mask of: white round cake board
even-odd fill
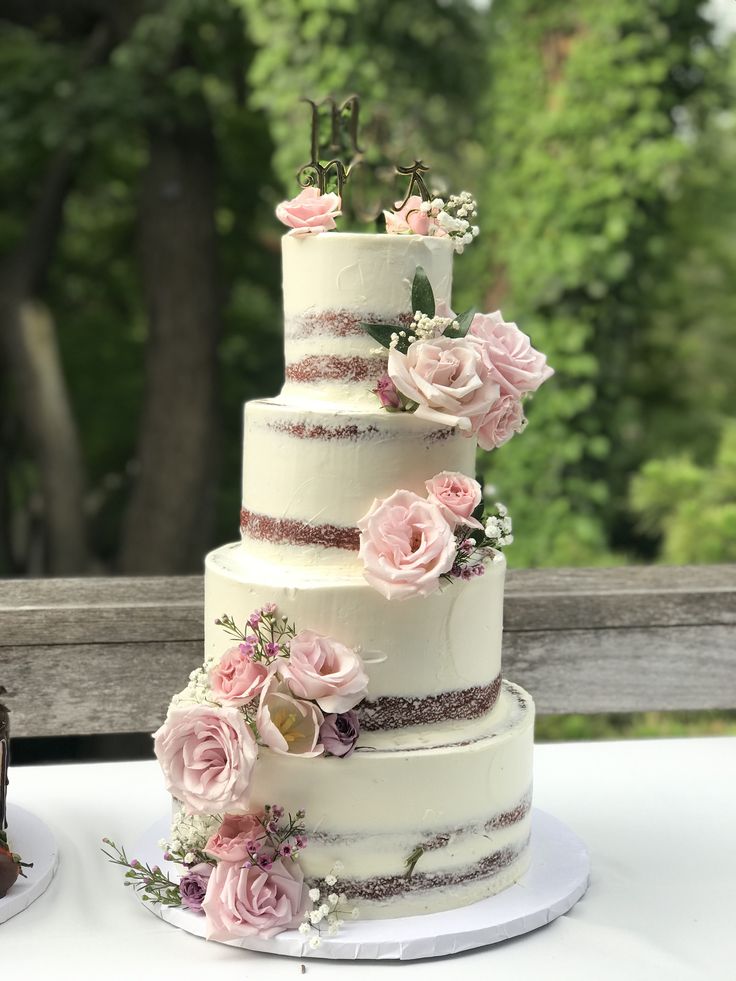
[[[19,876],[5,897],[0,899],[0,924],[26,909],[44,892],[52,880],[58,864],[58,853],[55,839],[51,831],[39,817],[18,806],[9,802],[7,812],[9,844],[13,852],[19,854],[24,862],[32,862],[34,867],[24,869],[26,877]]]
[[[547,813],[534,809],[532,818],[531,867],[519,881],[497,895],[470,905],[444,912],[393,919],[346,921],[336,936],[322,935],[319,947],[310,948],[309,940],[294,930],[285,931],[270,939],[247,937],[223,942],[231,946],[302,958],[407,960],[446,955],[496,943],[537,929],[565,913],[584,895],[589,882],[590,861],[586,846],[565,824]],[[161,819],[140,839],[133,854],[140,860],[178,873],[181,867],[162,862],[158,841],[169,834],[170,819]],[[144,903],[146,907],[167,922],[197,936],[206,937],[205,917],[185,909]]]

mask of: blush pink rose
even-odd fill
[[[440,336],[434,340],[417,341],[410,345],[405,355],[395,348],[389,350],[388,373],[399,392],[418,404],[416,416],[450,426],[457,426],[468,435],[472,434],[471,418],[486,413],[499,394],[499,385],[491,376],[477,344],[466,340]]]
[[[489,411],[479,422],[477,433],[478,443],[483,450],[491,450],[502,445],[511,439],[513,435],[522,431],[526,425],[526,421],[521,400],[509,394],[502,394]]]
[[[410,234],[429,235],[430,219],[427,213],[420,211],[422,199],[419,195],[410,196],[402,208],[400,202],[396,202],[395,206],[396,210],[383,212],[386,225],[386,232],[390,234]]]
[[[263,833],[263,829],[257,816],[253,812],[240,815],[226,814],[217,832],[211,836],[204,847],[204,851],[218,860],[230,862],[243,862],[247,859],[249,852],[248,843],[252,846]]]
[[[484,362],[495,380],[499,382],[502,394],[509,394],[517,398],[524,393],[537,390],[555,371],[546,363],[546,356],[532,347],[529,337],[521,331],[515,323],[506,323],[499,311],[487,314],[475,314],[467,335],[479,342]]]
[[[291,228],[290,235],[317,233],[334,229],[336,225],[334,219],[341,214],[341,197],[334,193],[321,194],[317,187],[305,187],[295,198],[280,203],[276,208],[276,217],[283,223]]]
[[[322,712],[311,702],[295,698],[274,678],[262,692],[256,719],[256,725],[260,738],[269,748],[281,754],[314,757],[324,754],[324,747],[319,741],[319,732],[324,718]]]
[[[311,630],[301,630],[290,642],[288,660],[283,660],[279,666],[279,673],[297,697],[316,701],[325,713],[343,713],[353,708],[366,696],[368,680],[361,657],[352,649],[328,637],[323,636]]]
[[[154,749],[164,775],[167,790],[186,807],[189,813],[242,813],[246,811],[251,772],[257,757],[257,746],[252,733],[238,709],[197,705],[172,709],[165,722],[154,735]]]
[[[463,524],[480,529],[484,526],[471,515],[482,500],[482,491],[479,482],[461,473],[443,471],[424,483],[428,493],[428,500],[434,502],[442,511],[445,517],[452,525]]]
[[[363,562],[365,579],[387,599],[403,599],[415,596],[427,596],[439,587],[440,576],[451,569],[458,549],[452,528],[437,505],[407,490],[398,490],[384,500],[375,500],[369,512],[357,523],[361,533],[359,555]]]
[[[261,662],[253,660],[241,651],[240,647],[233,647],[224,653],[217,665],[209,673],[210,686],[215,700],[224,705],[236,707],[244,705],[257,698],[273,672],[273,668]]]
[[[207,939],[224,940],[248,936],[271,937],[287,929],[297,927],[301,921],[307,906],[308,894],[299,865],[290,859],[276,859],[268,871],[258,867],[244,868],[241,862],[219,862],[210,876],[202,908],[207,918]]]

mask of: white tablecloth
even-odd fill
[[[306,976],[315,979],[373,978],[432,979],[512,979],[518,981],[731,981],[736,979],[736,738],[549,745],[536,747],[534,804],[564,820],[587,844],[592,854],[592,882],[586,897],[568,914],[534,933],[481,950],[433,961],[346,964],[313,960],[304,961]],[[57,835],[61,856],[59,870],[47,893],[25,912],[0,926],[0,977],[5,981],[41,978],[110,979],[166,979],[206,981],[297,979],[302,976],[301,961],[239,950],[199,940],[164,923],[143,908],[122,884],[122,870],[107,863],[98,848],[103,834],[128,847],[169,807],[156,763],[141,762],[13,768],[10,799],[41,816]]]

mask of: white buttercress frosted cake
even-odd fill
[[[204,912],[210,937],[265,936],[296,926],[316,945],[321,931],[336,932],[345,916],[387,918],[444,910],[485,898],[515,882],[528,867],[534,706],[529,694],[500,676],[505,545],[512,541],[510,519],[503,505],[485,506],[475,475],[476,444],[490,451],[524,427],[522,400],[553,372],[525,335],[498,313],[455,315],[450,309],[453,255],[473,240],[475,204],[468,194],[426,201],[413,195],[386,216],[386,233],[356,234],[334,231],[341,198],[309,187],[276,211],[291,230],[282,240],[286,376],[281,395],[245,405],[241,541],[218,549],[205,559],[205,662],[175,699],[154,743],[176,810],[166,856],[184,866],[181,881],[144,869],[140,884],[150,897]]]

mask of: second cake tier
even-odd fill
[[[358,575],[341,575],[319,568],[286,571],[253,558],[239,543],[221,547],[207,556],[205,570],[205,663],[214,664],[233,643],[215,621],[227,614],[243,624],[251,611],[271,602],[300,629],[308,629],[331,637],[361,652],[369,678],[369,696],[360,708],[361,724],[366,734],[385,729],[402,729],[460,719],[475,719],[487,713],[497,700],[500,684],[503,593],[505,559],[500,553],[488,564],[484,575],[448,584],[428,597],[390,603]]]

